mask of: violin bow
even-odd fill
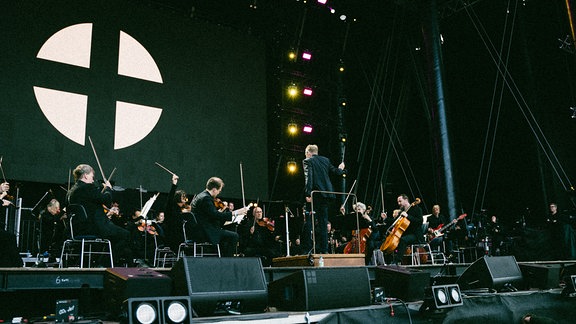
[[[2,176],[5,184],[7,182],[4,171],[2,165],[3,156],[0,156],[0,169],[2,173]]]
[[[70,191],[71,181],[71,173],[72,171],[69,167],[68,177],[68,181],[67,188],[66,192],[69,192]]]
[[[385,213],[384,198],[383,186],[381,182],[380,185],[381,194],[382,206],[382,212],[384,212]]]
[[[165,167],[159,163],[157,162],[155,162],[155,164],[166,171],[174,176],[175,174],[176,176],[176,174]]]
[[[354,188],[357,182],[357,178],[353,183],[353,185],[352,185],[350,190],[345,199],[344,204],[343,202],[342,206],[345,206],[350,195],[351,195],[352,191]]]
[[[93,151],[95,157],[104,182],[107,182],[108,180],[106,178],[101,165],[98,157],[94,146],[90,136],[88,136],[91,147]]]
[[[241,183],[242,199],[243,207],[246,207],[245,196],[244,186],[243,171],[242,162],[240,162],[240,173]]]

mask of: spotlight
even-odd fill
[[[334,8],[329,7],[331,14],[334,14],[336,11]]]
[[[425,299],[420,309],[421,312],[430,310],[433,311],[441,311],[445,309],[463,305],[463,303],[459,286],[456,284],[449,285],[433,286],[431,288],[427,289]]]
[[[317,0],[318,3],[324,5],[327,3],[327,0]]]
[[[288,52],[288,57],[289,61],[295,61],[297,56],[295,51],[293,50],[292,50]]]
[[[168,297],[146,297],[128,298],[123,305],[123,314],[120,320],[121,323],[149,324],[164,323],[168,324],[185,323],[192,323],[190,296],[172,297]]]
[[[312,56],[313,55],[309,52],[303,52],[302,55],[302,59],[305,60],[311,60]]]
[[[294,84],[292,84],[292,85],[288,87],[288,94],[290,97],[295,98],[298,94],[299,91],[297,86]]]
[[[294,159],[291,159],[291,160],[287,162],[287,169],[288,173],[292,174],[296,173],[298,169],[297,166],[297,165]]]
[[[296,123],[289,123],[287,129],[289,134],[292,135],[296,135],[298,132],[298,127]]]
[[[306,87],[303,90],[303,94],[307,96],[312,96],[313,92],[312,88]]]
[[[341,15],[340,16],[340,20],[345,21],[347,17],[347,16],[343,14]]]
[[[305,133],[312,133],[313,129],[313,128],[310,124],[306,124],[305,126],[304,124],[303,131]]]

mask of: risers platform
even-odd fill
[[[333,267],[364,266],[365,264],[364,254],[312,254],[308,255],[304,255],[273,258],[273,267],[320,267],[320,258],[322,258],[324,263],[323,266],[328,267]]]

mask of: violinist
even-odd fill
[[[8,198],[8,192],[10,188],[8,181],[0,184],[0,198],[2,202],[2,205],[3,207],[11,205],[13,203],[9,200],[4,198]]]
[[[248,231],[246,246],[244,253],[246,257],[260,257],[262,261],[262,266],[271,266],[273,258],[280,256],[280,236],[275,234],[274,222],[268,218],[264,217],[262,208],[256,207],[252,210],[253,217],[252,221],[247,221]]]
[[[19,254],[19,249],[18,249],[16,236],[14,233],[4,230],[3,226],[0,226],[0,267],[23,267],[23,261]],[[11,202],[3,199],[6,195],[9,188],[9,183],[5,182],[0,185],[0,195],[2,198],[2,206],[7,206],[11,204]]]
[[[165,219],[164,217],[163,227],[165,235],[164,242],[166,246],[170,247],[172,251],[177,251],[180,244],[184,242],[185,238],[184,237],[183,226],[188,223],[192,218],[191,209],[185,190],[177,190],[179,178],[176,174],[172,174],[171,187],[164,210]]]
[[[227,211],[219,212],[214,202],[223,189],[224,183],[219,177],[212,177],[206,182],[205,190],[195,196],[191,203],[192,211],[198,224],[199,229],[195,234],[199,235],[195,239],[202,241],[207,241],[213,244],[220,244],[222,257],[230,257],[234,255],[239,238],[238,233],[220,228],[225,221],[239,222],[248,211],[248,207],[244,207],[233,211]]]
[[[133,252],[129,237],[129,231],[114,224],[106,215],[102,205],[109,206],[112,202],[112,186],[109,181],[105,180],[103,188],[94,184],[94,170],[90,165],[84,164],[80,164],[74,169],[73,174],[75,183],[69,191],[67,195],[67,202],[70,204],[78,204],[83,206],[86,212],[87,220],[80,217],[74,219],[74,235],[95,235],[101,238],[109,239],[112,244],[114,262],[119,265],[124,264],[130,265],[133,259]]]

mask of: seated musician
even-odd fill
[[[245,227],[247,231],[246,240],[246,247],[244,251],[245,256],[252,257],[260,257],[262,261],[262,266],[271,266],[273,258],[281,256],[280,249],[280,235],[276,235],[273,223],[267,218],[263,217],[263,210],[259,207],[255,207],[253,210],[253,219],[247,221]]]
[[[191,210],[197,220],[200,231],[205,237],[207,241],[213,244],[220,244],[222,257],[233,257],[239,238],[238,233],[222,229],[221,226],[227,221],[235,222],[248,212],[249,207],[243,207],[232,212],[228,211],[221,212],[217,210],[215,203],[215,199],[221,192],[224,186],[224,182],[219,177],[211,177],[206,184],[206,189],[195,196],[191,204]]]
[[[429,241],[430,248],[435,251],[440,251],[444,252],[444,238],[443,233],[439,233],[443,228],[447,228],[449,222],[445,215],[441,214],[439,205],[434,205],[432,208],[432,214],[428,217],[428,221],[427,238]]]
[[[403,233],[399,240],[393,260],[393,263],[399,265],[401,263],[404,252],[409,245],[414,244],[422,243],[424,239],[422,231],[423,217],[421,208],[416,204],[411,204],[407,195],[402,194],[397,197],[398,206],[401,210],[400,216],[406,217],[410,222],[410,223]]]

